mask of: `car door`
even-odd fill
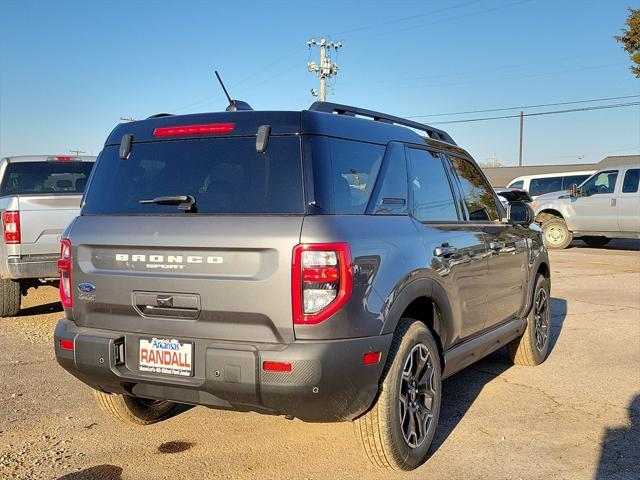
[[[446,155],[452,167],[464,200],[464,205],[470,225],[474,225],[483,232],[487,246],[488,276],[485,286],[488,313],[484,328],[489,328],[512,318],[519,312],[523,300],[527,269],[527,234],[522,227],[512,225],[503,220],[506,215],[499,206],[491,186],[476,165],[467,159],[454,155]]]
[[[621,232],[634,233],[640,233],[640,193],[639,189],[640,177],[640,168],[634,166],[626,169],[624,173],[621,188],[617,197],[618,225]]]
[[[618,221],[616,191],[619,175],[619,169],[608,169],[596,173],[581,185],[580,195],[571,199],[569,210],[570,214],[566,220],[569,229],[575,232],[618,232]]]
[[[488,267],[486,257],[486,249],[482,227],[474,223],[465,221],[461,207],[452,187],[451,180],[442,157],[438,153],[412,146],[406,149],[409,171],[410,213],[421,234],[426,251],[427,265],[437,276],[438,281],[442,284],[449,297],[454,317],[454,331],[453,342],[472,335],[482,330],[486,320],[486,286],[488,278]]]

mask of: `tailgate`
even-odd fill
[[[58,254],[60,250],[59,240],[61,235],[69,224],[79,213],[81,195],[19,195],[18,200],[18,206],[20,213],[21,235],[21,255]]]
[[[73,319],[80,326],[175,338],[201,338],[250,342],[290,343],[294,340],[291,301],[291,258],[293,248],[299,241],[303,216],[82,216],[77,219],[70,236],[73,250]]]

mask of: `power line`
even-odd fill
[[[634,98],[640,97],[640,95],[626,95],[628,96],[623,96],[600,98],[584,100],[561,102],[541,104],[499,108],[493,109],[489,109],[466,111],[420,115],[408,116],[405,118],[424,118],[428,117],[451,116],[465,114],[483,113],[505,111],[554,106],[568,105],[586,103]]]
[[[529,113],[527,114],[522,114],[523,117],[538,116],[557,114],[576,112],[599,110],[605,109],[629,107],[630,106],[639,106],[640,102],[630,102],[628,103],[612,104],[579,108],[542,112]],[[459,123],[465,123],[483,121],[502,119],[521,118],[520,113],[515,115],[500,116],[469,119],[438,122],[433,122],[432,125],[452,124]]]

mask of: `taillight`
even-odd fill
[[[2,219],[4,234],[4,238],[5,244],[17,244],[21,243],[20,213],[19,211],[6,211],[2,213]]]
[[[67,239],[61,239],[61,250],[60,257],[58,261],[58,268],[60,272],[59,292],[61,301],[64,307],[68,308],[72,308],[71,277],[71,242]]]
[[[297,245],[293,251],[292,274],[292,293],[293,319],[295,324],[317,324],[327,319],[344,305],[350,297],[352,290],[352,269],[350,251],[347,243],[331,243],[327,244],[305,244]]]
[[[160,127],[153,129],[153,136],[158,137],[189,136],[191,135],[212,134],[221,134],[233,132],[235,124],[231,123],[217,123],[215,124],[210,124],[188,125],[180,126]]]

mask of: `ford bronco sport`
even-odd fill
[[[178,116],[165,115],[119,125],[109,135],[89,182],[80,214],[63,235],[60,261],[60,292],[65,314],[55,330],[55,350],[59,364],[94,389],[100,406],[115,418],[144,426],[170,417],[180,403],[293,417],[310,422],[352,421],[369,460],[381,467],[409,471],[426,461],[441,409],[441,380],[504,345],[516,364],[537,365],[545,359],[550,341],[550,272],[548,255],[528,204],[513,202],[505,213],[490,185],[469,154],[457,146],[447,133],[416,122],[344,105],[316,102],[308,110],[293,112],[232,111]]]

